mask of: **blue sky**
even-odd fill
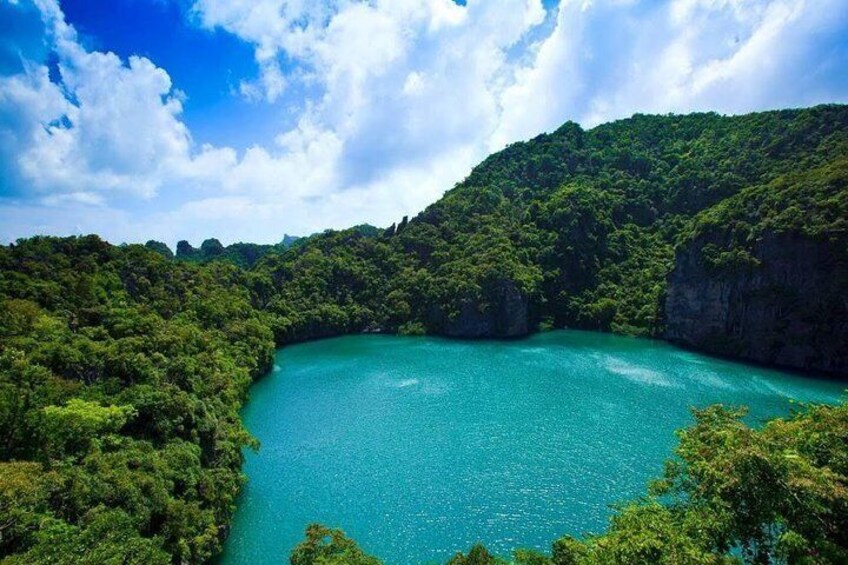
[[[587,127],[640,112],[662,113],[707,110],[730,113],[848,101],[848,3],[841,0],[467,0],[113,0],[0,0],[0,241],[42,233],[62,235],[97,232],[113,242],[159,239],[173,245],[178,239],[273,242],[286,233],[302,234],[366,222],[384,226],[433,202],[487,154],[573,119]]]

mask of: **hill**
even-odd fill
[[[515,337],[540,328],[570,326],[668,338],[713,352],[843,376],[848,375],[848,258],[848,164],[848,106],[821,107],[737,116],[638,116],[585,131],[575,123],[496,153],[421,214],[385,230],[363,227],[314,235],[285,249],[226,248],[210,239],[201,246],[203,257],[173,260],[162,244],[113,246],[94,236],[74,238],[37,237],[0,247],[0,556],[4,563],[206,563],[220,550],[241,484],[242,447],[255,445],[237,416],[252,380],[267,371],[275,345],[358,331],[423,332],[465,337]],[[728,549],[740,547],[759,563],[773,554],[797,562],[845,559],[845,410],[814,410],[796,420],[775,423],[760,437],[741,427],[736,413],[704,411],[693,431],[682,435],[678,463],[670,468],[663,488],[686,501],[699,494],[701,507],[640,506],[617,516],[608,539],[562,541],[563,563],[628,563],[733,562]],[[320,548],[326,538],[320,534],[298,550],[303,565],[312,557],[369,559],[339,536],[340,547]],[[459,558],[454,563],[488,563],[481,549]],[[719,439],[734,437],[730,450]]]
[[[412,220],[405,221],[379,238],[362,238],[353,232],[328,232],[291,251],[267,255],[254,270],[279,292],[267,303],[279,339],[296,339],[368,329],[432,333],[464,337],[509,337],[523,335],[538,327],[574,327],[672,339],[708,350],[792,367],[847,373],[848,327],[832,320],[848,319],[845,302],[838,298],[848,287],[845,274],[846,231],[838,219],[847,217],[843,163],[848,150],[848,109],[844,106],[821,107],[729,117],[707,114],[683,116],[638,116],[585,131],[573,123],[495,154],[474,169],[468,178]],[[772,285],[774,296],[798,296],[784,308],[760,314],[756,332],[750,324],[736,322],[751,293],[720,303],[704,294],[702,307],[716,310],[710,337],[680,322],[681,317],[697,318],[698,314],[680,308],[676,298],[687,291],[678,286],[686,250],[699,245],[697,237],[708,219],[769,191],[768,210],[789,209],[795,221],[775,222],[775,214],[755,208],[744,221],[753,229],[746,243],[737,238],[723,243],[732,254],[757,239],[766,240],[780,233],[788,245],[779,249],[812,258],[799,271],[805,278],[788,278]],[[755,271],[766,273],[776,260],[762,244],[746,251],[758,261]],[[809,335],[827,336],[834,345],[819,356]],[[709,270],[697,274],[701,281],[715,281],[719,271]],[[716,334],[741,334],[741,338],[722,344]],[[829,312],[828,321],[810,317],[810,309]],[[829,291],[820,293],[818,286],[826,279]],[[801,225],[818,226],[815,234]],[[686,298],[693,305],[700,295]]]

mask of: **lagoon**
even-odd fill
[[[659,475],[676,442],[674,430],[692,422],[690,408],[717,403],[749,406],[749,423],[787,414],[800,402],[838,402],[846,384],[704,356],[656,341],[569,330],[543,333],[518,341],[460,341],[437,338],[355,335],[290,346],[278,351],[274,370],[254,385],[243,415],[246,426],[261,443],[260,451],[247,453],[244,471],[248,477],[221,561],[225,565],[283,564],[310,521],[340,528],[388,565],[442,562],[480,540],[494,553],[507,556],[518,546],[548,550],[552,541],[562,535],[604,531],[613,504],[644,495],[647,481]]]

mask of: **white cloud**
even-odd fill
[[[85,50],[55,0],[33,0],[40,9],[60,64],[61,82],[51,82],[47,67],[29,63],[22,74],[0,78],[0,172],[7,171],[17,200],[0,203],[7,238],[43,230],[70,234],[81,228],[101,232],[112,239],[205,239],[273,241],[285,233],[303,233],[366,222],[385,225],[432,202],[489,152],[572,119],[588,125],[640,112],[661,112],[703,109],[733,112],[847,99],[848,93],[823,79],[846,67],[845,51],[827,49],[848,24],[848,5],[841,0],[675,0],[665,3],[630,0],[564,0],[548,22],[540,0],[468,0],[466,7],[449,0],[195,0],[193,15],[199,25],[229,32],[252,44],[260,75],[239,85],[239,93],[266,107],[270,118],[281,111],[279,101],[297,109],[296,125],[267,146],[253,146],[244,151],[196,144],[182,118],[183,97],[166,72],[149,59]]]
[[[0,111],[5,115],[17,116],[17,121],[5,130],[7,137],[15,140],[6,158],[16,163],[18,173],[36,192],[56,194],[127,192],[147,198],[153,197],[166,179],[190,160],[190,138],[187,128],[179,119],[182,108],[178,92],[174,91],[167,73],[143,57],[131,57],[126,65],[113,53],[88,52],[78,44],[75,31],[67,25],[57,5],[46,0],[38,0],[38,4],[59,61],[61,84],[51,83],[47,67],[28,63],[23,74],[0,78]]]
[[[287,86],[287,81],[279,65],[276,61],[266,61],[261,63],[261,71],[260,78],[255,81],[241,81],[239,85],[239,91],[244,97],[253,102],[264,101],[271,103],[276,102],[283,94]]]
[[[846,52],[833,53],[832,45],[848,24],[848,4],[841,0],[677,0],[667,3],[630,2],[599,0],[592,2],[563,1],[554,31],[540,46],[534,62],[519,71],[516,80],[504,95],[504,113],[492,146],[553,128],[567,118],[589,126],[641,112],[663,113],[708,110],[730,113],[848,100],[848,91],[826,88],[827,78],[811,72],[826,61],[847,68]]]
[[[69,203],[74,203],[92,206],[102,206],[105,202],[103,198],[100,194],[89,192],[70,192],[72,193],[56,194],[45,197],[41,201],[44,205],[53,207],[60,206]]]
[[[387,223],[404,213],[414,213],[468,171],[483,150],[480,132],[494,128],[506,65],[505,51],[545,15],[538,0],[509,0],[498,7],[478,1],[465,9],[449,0],[396,1],[370,4],[348,2],[317,7],[315,3],[210,1],[198,6],[198,15],[205,24],[224,27],[253,42],[262,73],[257,81],[240,85],[242,92],[271,101],[281,96],[289,79],[280,73],[280,57],[300,58],[298,76],[319,84],[320,98],[307,102],[295,129],[280,134],[274,147],[251,146],[241,155],[229,148],[195,147],[185,124],[181,120],[182,103],[166,72],[145,58],[131,57],[126,63],[113,54],[84,50],[54,0],[37,0],[59,56],[62,84],[51,83],[45,66],[8,80],[27,87],[7,111],[15,115],[24,105],[39,110],[25,124],[31,135],[13,150],[22,176],[47,195],[40,202],[54,206],[69,202],[105,205],[129,194],[174,202],[174,211],[150,215],[151,234],[164,232],[159,223],[181,223],[185,232],[208,228],[220,219],[224,230],[243,229],[272,210],[280,214],[278,220],[305,231],[365,221]],[[266,223],[257,237],[267,241],[278,236]],[[414,97],[406,96],[403,87],[410,76]],[[24,140],[19,126],[14,137]]]

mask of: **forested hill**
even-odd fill
[[[287,249],[264,254],[250,270],[219,260],[203,264],[169,258],[160,245],[111,246],[95,236],[75,238],[36,237],[0,248],[0,559],[5,563],[196,563],[208,561],[221,547],[240,484],[241,448],[252,443],[237,418],[251,380],[266,371],[275,345],[349,332],[381,331],[474,337],[523,335],[540,327],[569,326],[666,337],[711,351],[842,375],[848,374],[848,257],[848,106],[820,107],[725,118],[714,114],[635,117],[585,131],[574,123],[491,156],[427,210],[386,230],[353,229],[316,235]],[[845,548],[843,523],[828,521],[837,533],[821,542]],[[826,495],[844,512],[844,485]],[[844,441],[833,456],[844,463]],[[806,522],[801,537],[816,530]],[[816,458],[804,471],[824,464]]]
[[[513,146],[484,160],[464,181],[416,217],[389,230],[384,237],[362,238],[347,232],[327,234],[292,252],[263,258],[255,272],[268,277],[265,309],[274,315],[276,333],[281,341],[372,328],[473,337],[522,335],[537,327],[565,326],[661,337],[673,326],[672,339],[710,350],[793,367],[848,373],[848,308],[840,296],[846,296],[846,204],[845,162],[848,157],[848,107],[822,106],[810,109],[772,112],[733,117],[705,114],[682,116],[638,116],[585,131],[570,122],[552,133]],[[744,251],[750,256],[749,269],[703,269],[700,280],[711,283],[710,292],[695,289],[687,276],[671,277],[676,253],[699,246],[707,220],[732,206],[771,192],[768,208],[789,213],[762,215],[755,208],[741,221],[752,229],[745,238],[718,237],[706,250],[727,257]],[[788,242],[782,251],[815,258],[799,269],[773,273],[775,258],[757,257],[768,250],[754,243],[779,236]],[[740,320],[739,307],[765,291],[782,303],[761,305],[758,318]],[[680,319],[696,320],[703,312],[711,314],[710,332],[693,335]],[[833,345],[824,356],[811,350],[810,335],[826,336]],[[783,351],[799,335],[810,346]],[[691,257],[696,268],[710,259],[700,252]],[[745,331],[756,326],[757,351]],[[667,306],[669,282],[680,283],[670,289],[675,300]],[[813,312],[829,313],[817,326]],[[818,230],[801,229],[803,224],[818,226]],[[751,283],[733,286],[742,277]]]
[[[3,563],[126,564],[202,563],[219,550],[241,483],[242,448],[252,442],[237,415],[252,379],[268,371],[275,346],[266,316],[251,306],[252,276],[228,264],[195,265],[169,260],[142,246],[114,247],[91,235],[80,239],[34,238],[0,249],[0,534],[0,559]]]

